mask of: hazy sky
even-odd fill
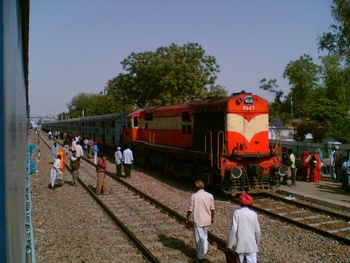
[[[255,93],[269,100],[273,100],[273,94],[259,89],[259,82],[262,78],[277,79],[277,83],[286,95],[289,91],[288,81],[282,77],[284,69],[289,62],[299,59],[303,54],[311,55],[316,63],[320,54],[317,48],[317,37],[328,30],[333,21],[330,12],[331,0],[154,0],[30,0],[30,30],[29,81],[31,116],[42,115],[55,115],[68,110],[66,106],[74,96],[82,92],[89,93],[98,93],[103,90],[108,80],[123,72],[120,62],[133,52],[156,51],[157,48],[175,43],[180,46],[190,42],[200,44],[207,54],[215,57],[220,69],[216,83],[225,87],[229,94],[243,90]]]

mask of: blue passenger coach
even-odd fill
[[[0,1],[0,7],[1,11],[0,44],[1,57],[0,64],[0,115],[0,222],[0,262],[28,262],[27,257],[26,205],[27,146],[28,142],[29,115],[28,92],[28,66],[29,0],[12,0],[10,1]]]

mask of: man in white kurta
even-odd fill
[[[208,248],[208,231],[211,224],[214,223],[214,211],[215,211],[213,195],[205,191],[204,190],[204,182],[199,180],[195,184],[195,193],[191,197],[190,203],[187,215],[186,223],[188,223],[189,218],[192,212],[193,213],[194,229],[194,237],[196,245],[197,257],[199,259],[204,259],[206,255]]]
[[[54,162],[53,166],[51,170],[50,177],[51,189],[54,189],[57,173],[62,173],[60,169],[61,161],[61,155],[58,155],[56,160]]]
[[[257,258],[258,246],[260,239],[260,228],[257,214],[248,207],[253,203],[253,199],[249,194],[244,193],[239,197],[239,201],[241,204],[241,208],[235,210],[232,216],[232,220],[229,237],[228,243],[227,245],[228,249],[232,249],[234,247],[235,252],[239,255],[240,262],[243,262],[245,257],[248,263],[257,263]]]

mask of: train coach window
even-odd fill
[[[186,125],[182,125],[182,134],[186,134]]]
[[[190,121],[191,120],[190,117],[190,113],[188,112],[182,112],[182,121]]]
[[[138,124],[139,120],[138,122],[138,116],[135,116],[133,119],[133,127],[138,127]]]

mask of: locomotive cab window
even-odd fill
[[[182,112],[182,121],[191,121],[190,114],[189,112]]]

